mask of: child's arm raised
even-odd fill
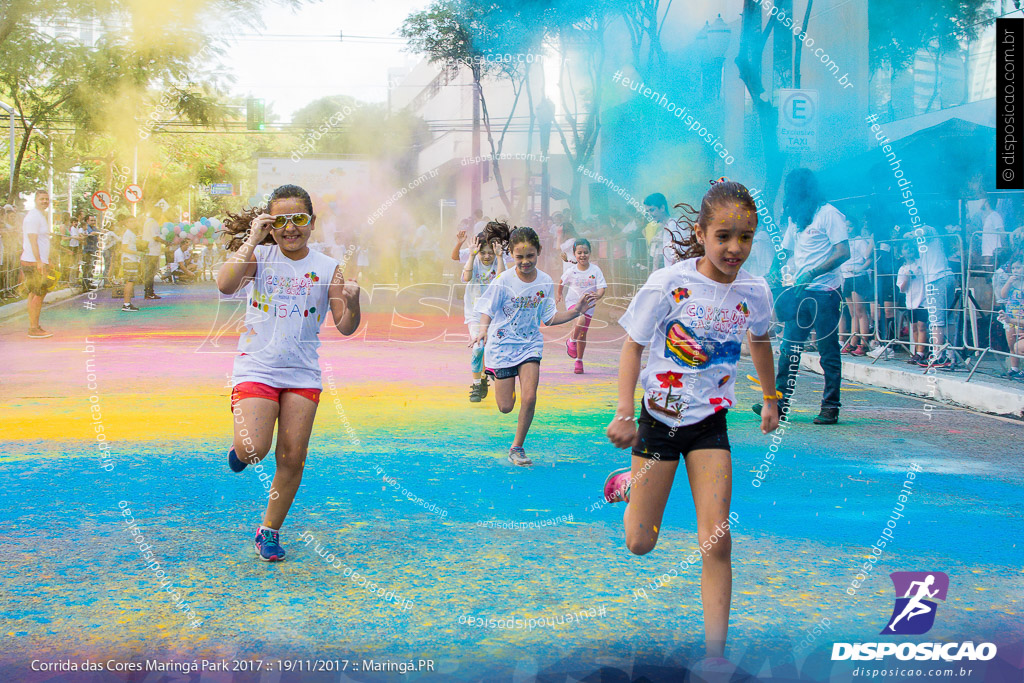
[[[344,336],[348,336],[354,333],[359,326],[361,317],[359,298],[360,288],[355,280],[345,280],[340,264],[336,269],[328,291],[330,308],[336,329]]]
[[[779,425],[778,402],[778,394],[775,388],[775,377],[774,358],[769,334],[756,335],[748,330],[748,341],[752,360],[760,383],[764,390],[761,428],[763,433],[767,434],[775,430]],[[775,395],[769,397],[769,392]]]
[[[217,275],[217,284],[220,292],[227,295],[234,294],[243,283],[255,276],[256,268],[256,262],[254,256],[254,249],[268,234],[270,224],[275,218],[267,214],[262,214],[252,221],[249,236],[235,254],[228,258],[220,268]],[[182,268],[188,272],[186,266],[182,263]]]
[[[615,416],[607,427],[606,434],[610,441],[618,448],[627,448],[633,445],[636,437],[634,396],[640,372],[643,346],[627,336],[621,351],[618,376],[618,404]]]
[[[473,270],[477,255],[479,251],[479,247],[474,247],[470,252],[469,257],[461,273],[461,279],[463,283],[469,283],[472,278]],[[452,254],[456,254],[459,249],[459,245],[458,244]]]
[[[458,240],[452,250],[451,257],[453,261],[460,261],[460,251],[467,238],[467,230],[459,230],[456,236]]]
[[[556,312],[544,325],[551,326],[565,323],[575,319],[584,311],[589,310],[590,306],[596,301],[596,292],[588,292],[582,296],[577,304],[572,311],[566,311]]]

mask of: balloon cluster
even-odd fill
[[[211,218],[203,217],[193,223],[186,222],[178,223],[166,222],[161,227],[162,238],[168,242],[177,243],[185,239],[189,239],[200,244],[215,244],[217,231],[223,227],[223,223],[217,218]]]

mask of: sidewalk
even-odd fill
[[[935,368],[927,374],[923,368],[907,365],[903,359],[887,361],[879,360],[872,365],[872,358],[842,356],[842,375],[844,379],[913,396],[923,397],[940,402],[949,403],[986,413],[1024,419],[1024,383],[977,373],[966,383],[968,371],[949,372]],[[815,353],[804,352],[800,367],[822,375],[819,355]]]
[[[50,306],[78,296],[83,292],[77,287],[72,288],[67,288],[47,293],[43,306],[44,311]],[[0,306],[0,322],[4,322],[13,318],[19,315],[27,313],[27,299],[21,300]]]

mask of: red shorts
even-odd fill
[[[258,382],[241,382],[233,388],[231,396],[231,409],[233,413],[238,401],[248,398],[260,398],[272,400],[279,403],[281,393],[291,392],[295,393],[318,404],[322,390],[311,388],[277,388]]]

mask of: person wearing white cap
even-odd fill
[[[50,228],[44,211],[49,207],[50,199],[48,192],[43,188],[35,192],[35,208],[27,213],[22,226],[23,238],[23,250],[21,256],[21,272],[24,285],[28,291],[29,338],[50,338],[53,334],[41,329],[39,319],[43,300],[52,282],[49,277],[50,235]]]

